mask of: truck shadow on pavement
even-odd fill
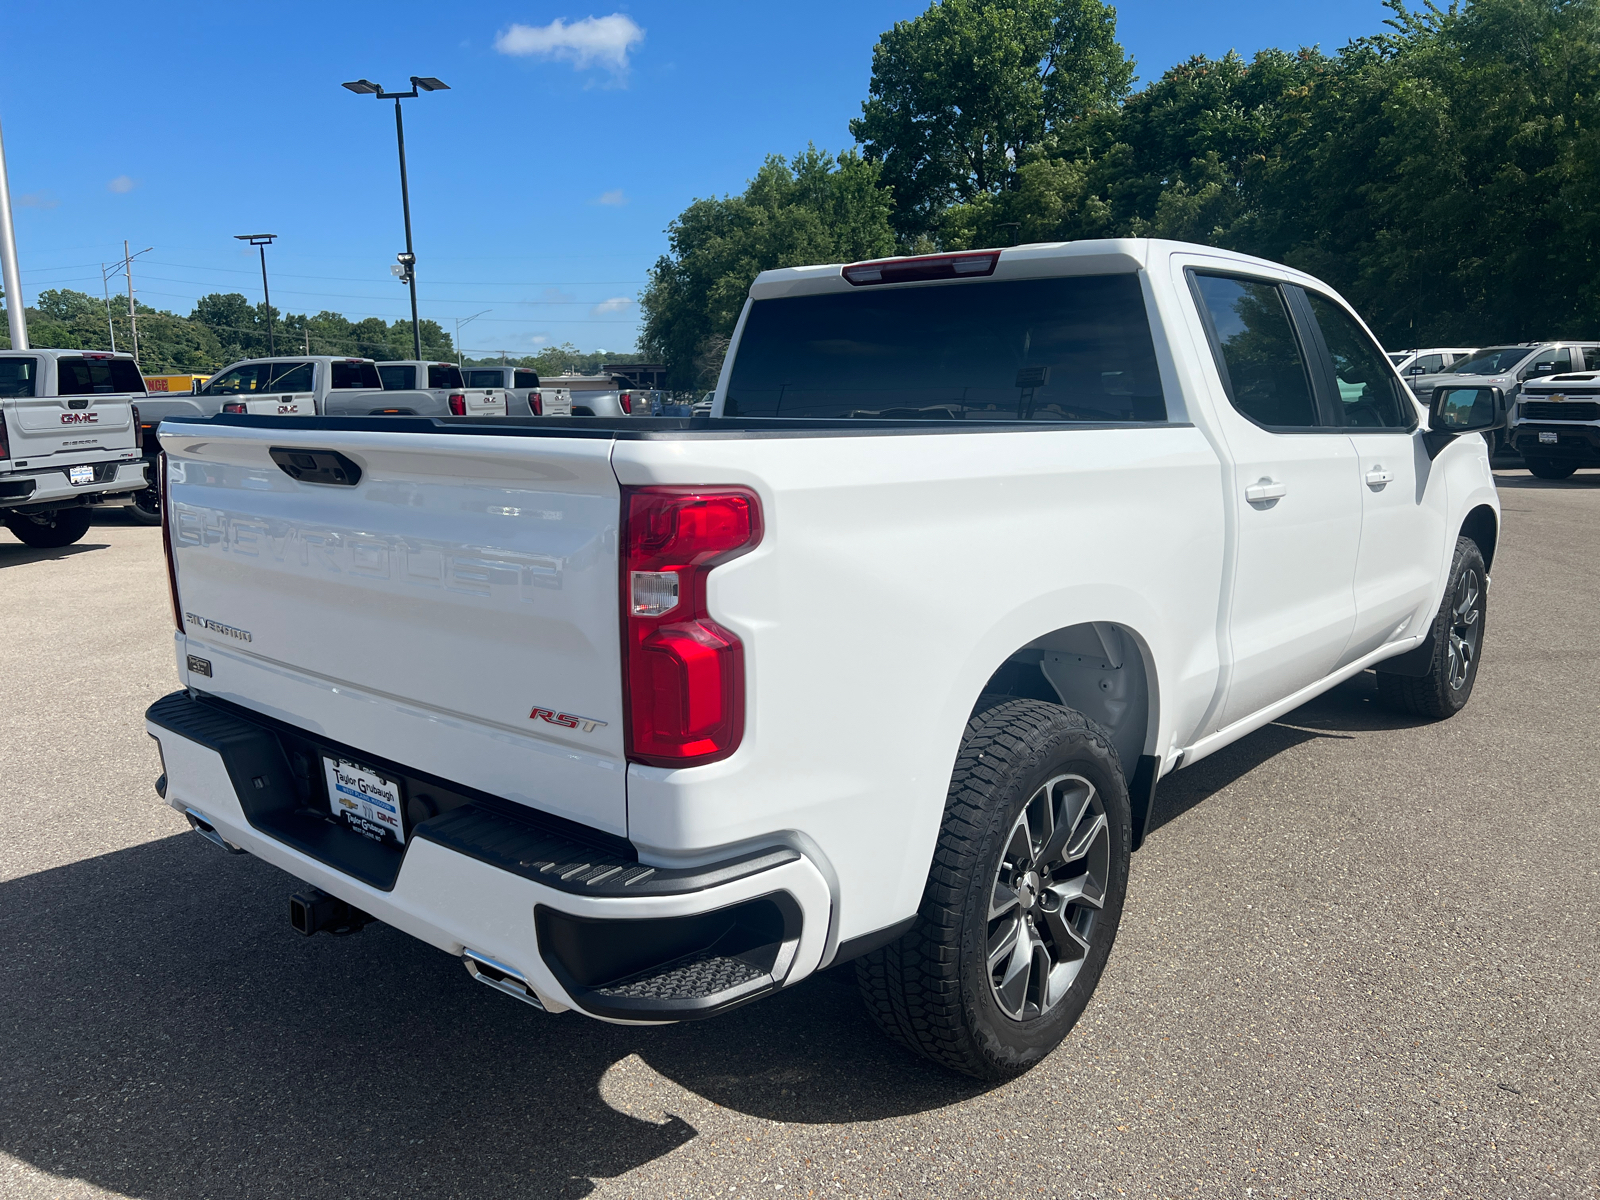
[[[64,547],[44,549],[31,548],[19,542],[6,541],[0,543],[0,568],[49,561],[59,561],[82,553],[110,549],[109,545],[104,543],[78,543]]]
[[[8,965],[0,999],[0,1149],[40,1170],[134,1197],[393,1196],[403,1193],[573,1197],[690,1142],[699,1131],[673,1109],[703,1114],[708,1108],[633,1065],[605,1089],[643,1117],[620,1112],[601,1093],[606,1074],[633,1054],[701,1098],[765,1119],[839,1123],[945,1107],[981,1089],[917,1061],[883,1039],[863,1014],[847,971],[826,973],[779,996],[707,1022],[652,1029],[608,1026],[573,1014],[546,1016],[471,981],[456,960],[381,924],[348,938],[298,938],[286,920],[291,878],[256,859],[224,856],[187,833],[0,884],[0,955]]]

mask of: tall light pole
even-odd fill
[[[269,334],[269,356],[275,356],[275,338],[265,258],[265,247],[275,242],[276,234],[251,234],[249,235],[234,235],[236,239],[246,241],[250,245],[259,248],[263,283],[264,302]]]
[[[399,277],[409,285],[413,326],[414,358],[422,359],[415,276],[415,260],[410,219],[401,99],[418,97],[420,91],[449,90],[449,86],[437,78],[410,76],[412,88],[405,92],[387,92],[379,85],[363,78],[341,85],[355,94],[374,94],[378,100],[394,99],[406,245],[406,250],[398,256],[400,267]]]
[[[8,179],[4,156],[3,137],[0,137],[0,260],[0,273],[2,273],[11,342],[13,350],[29,350],[25,310],[22,294]]]
[[[466,318],[455,318],[456,333],[455,342],[458,358],[458,368],[462,365],[461,331],[464,326],[494,310],[483,310]]]
[[[154,247],[148,247],[137,253],[129,253],[129,244],[125,239],[124,248],[125,252],[123,270],[126,277],[129,314],[133,356],[137,365],[139,353],[134,292],[131,270],[131,264],[134,258],[152,251]]]

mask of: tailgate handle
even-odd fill
[[[340,486],[356,486],[363,473],[358,465],[343,454],[327,449],[274,447],[269,450],[270,457],[285,473],[299,482]]]

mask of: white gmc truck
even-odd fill
[[[87,533],[95,506],[129,504],[146,488],[146,470],[139,447],[137,403],[145,401],[144,381],[132,355],[76,350],[32,349],[0,353],[0,520],[22,543],[39,548],[63,547],[78,541]]]
[[[1179,243],[1119,239],[765,272],[752,287],[708,417],[573,422],[219,417],[162,424],[177,672],[184,687],[147,711],[165,770],[157,789],[212,843],[261,857],[308,884],[289,905],[301,933],[382,920],[462,959],[474,977],[544,1010],[643,1024],[706,1017],[795,984],[820,968],[854,959],[866,1005],[889,1035],[951,1069],[993,1079],[1023,1071],[1062,1041],[1099,981],[1123,912],[1130,856],[1146,835],[1157,782],[1369,667],[1386,702],[1423,717],[1448,718],[1468,701],[1478,669],[1500,512],[1481,432],[1503,419],[1503,398],[1489,385],[1440,388],[1425,414],[1358,317],[1317,279],[1265,261]]]

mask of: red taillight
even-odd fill
[[[450,415],[461,416],[466,415],[466,401],[464,395],[460,394],[452,394],[448,396],[448,404]]]
[[[248,411],[246,404],[242,402],[226,402],[222,405],[221,412],[228,414],[244,414]]]
[[[163,548],[166,560],[170,600],[175,627],[180,634],[184,629],[179,599],[169,515],[168,462],[165,450],[159,453],[158,484],[158,497],[161,508]]]
[[[542,403],[542,397],[540,393],[536,391],[532,391],[529,395],[530,404],[532,415],[537,416],[543,416]]]
[[[854,286],[990,276],[996,268],[1000,250],[924,256],[857,263],[842,268],[843,277]]]
[[[619,395],[619,402],[623,412],[630,415],[632,411],[632,398],[630,393],[622,391]]]
[[[762,536],[761,507],[755,492],[742,488],[624,487],[622,588],[627,756],[633,761],[655,766],[682,767],[717,761],[733,753],[742,738],[745,706],[743,645],[737,637],[710,618],[706,606],[706,578],[713,568],[756,547]]]
[[[10,454],[7,431],[4,413],[0,411],[0,460],[6,459],[10,459]]]

